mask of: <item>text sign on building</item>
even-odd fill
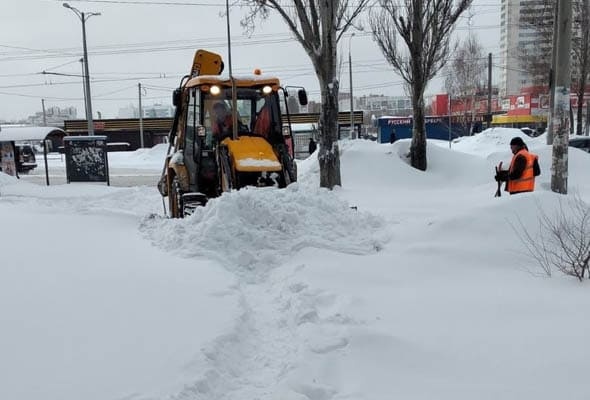
[[[105,182],[110,185],[109,178],[107,151],[107,140],[106,136],[73,136],[64,138],[64,145],[66,168],[67,182]]]

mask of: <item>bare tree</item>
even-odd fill
[[[536,235],[531,233],[519,218],[518,227],[512,226],[519,236],[530,256],[547,275],[551,276],[553,268],[566,275],[573,276],[582,281],[586,275],[590,278],[590,207],[577,195],[565,200],[560,198],[558,210],[549,216],[538,203],[539,216],[539,229]]]
[[[314,67],[319,83],[321,94],[321,106],[319,126],[320,133],[318,158],[320,167],[320,187],[331,188],[341,184],[340,165],[338,142],[338,103],[339,83],[337,73],[337,44],[347,30],[351,28],[354,21],[371,0],[242,0],[243,3],[249,6],[249,12],[241,24],[248,29],[253,29],[257,16],[265,20],[273,10],[279,14],[308,55]]]
[[[460,98],[465,102],[470,97],[471,109],[465,106],[464,113],[464,118],[466,122],[466,132],[472,132],[472,127],[475,111],[475,97],[477,93],[481,93],[486,86],[485,82],[486,62],[483,52],[483,48],[476,36],[470,36],[463,41],[459,43],[457,48],[450,63],[445,66],[445,90],[455,99]]]
[[[410,89],[413,111],[413,132],[410,150],[411,166],[424,171],[427,167],[424,93],[428,83],[444,65],[447,60],[451,32],[458,18],[471,4],[473,0],[378,0],[382,10],[372,12],[370,16],[370,24],[373,31],[373,36],[387,60],[402,77]],[[407,47],[407,52],[398,49],[398,35]]]

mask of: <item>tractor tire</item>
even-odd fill
[[[171,217],[176,218],[180,218],[184,217],[183,204],[183,200],[181,188],[179,178],[176,176],[174,176],[171,187],[171,193],[169,193],[170,205],[170,209]]]

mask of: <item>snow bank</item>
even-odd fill
[[[322,189],[304,190],[296,183],[286,189],[264,188],[249,188],[225,194],[218,198],[210,200],[206,207],[198,208],[195,214],[183,220],[146,220],[142,228],[146,234],[156,245],[188,257],[203,256],[219,260],[230,269],[245,273],[251,273],[258,278],[283,259],[305,247],[314,247],[352,254],[365,254],[378,251],[387,239],[382,235],[383,221],[368,213],[356,211],[333,193]]]
[[[466,136],[458,138],[452,143],[452,149],[462,152],[478,155],[482,157],[486,157],[491,154],[503,149],[510,150],[509,144],[511,139],[515,137],[521,137],[530,149],[539,145],[546,143],[545,134],[535,138],[530,137],[519,129],[515,128],[501,128],[494,127],[485,130],[473,136]]]
[[[0,172],[0,187],[16,184],[18,182],[17,178],[6,174],[2,172]]]
[[[167,144],[158,144],[151,148],[145,148],[130,152],[109,152],[108,157],[110,167],[119,168],[130,168],[153,169],[158,169],[163,167],[167,149],[169,145]]]

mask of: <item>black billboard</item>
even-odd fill
[[[109,177],[107,151],[107,140],[106,136],[72,136],[64,138],[64,148],[66,167],[67,182],[105,182],[110,185]]]

